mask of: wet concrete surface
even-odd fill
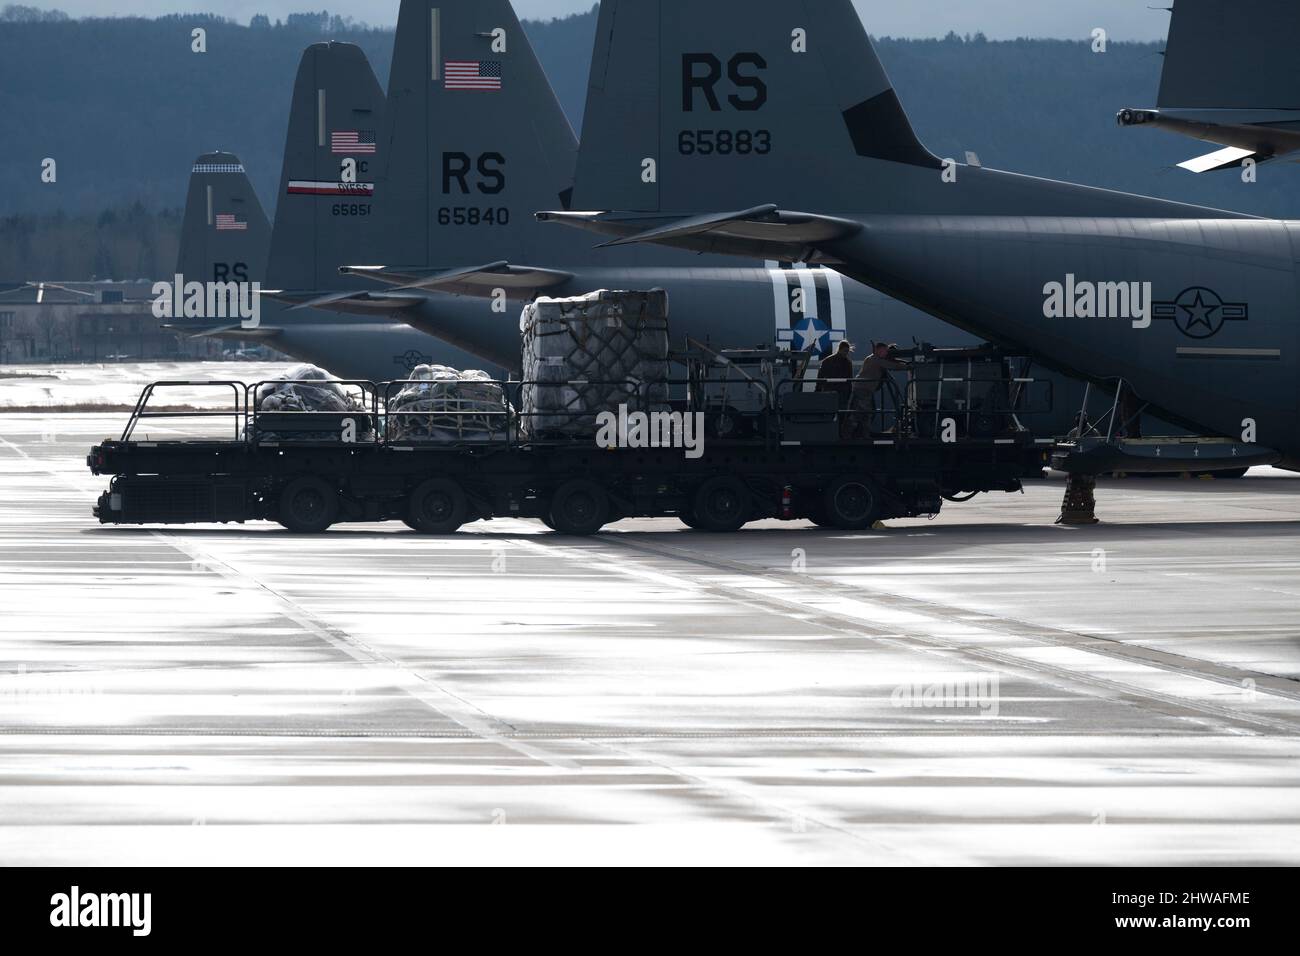
[[[141,529],[98,526],[89,510],[104,485],[84,468],[88,446],[121,430],[121,415],[0,415],[0,863],[508,863],[1297,864],[1300,852],[1300,477],[1262,469],[1239,481],[1134,480],[1102,484],[1096,528],[1057,528],[1062,481],[952,506],[936,521],[899,521],[871,534],[845,534],[771,521],[725,536],[701,535],[668,520],[621,522],[592,540],[559,538],[534,521],[477,523],[458,536],[425,539],[396,525],[347,525],[308,539],[269,525]]]

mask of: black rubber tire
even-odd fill
[[[449,479],[435,478],[424,482],[412,491],[407,501],[407,525],[422,534],[435,535],[453,534],[465,524],[468,517],[468,503],[465,493],[459,484]]]
[[[750,519],[752,514],[752,500],[748,487],[738,477],[722,476],[706,481],[697,491],[692,512],[700,530],[716,533],[738,532]]]
[[[843,477],[832,482],[824,492],[822,513],[830,526],[840,530],[857,531],[869,529],[879,520],[881,512],[880,494],[869,478]]]
[[[595,534],[609,522],[611,514],[609,497],[603,488],[595,482],[580,479],[568,482],[557,489],[552,499],[550,509],[550,524],[558,533],[577,536],[586,536]]]
[[[1247,475],[1250,469],[1246,468],[1210,473],[1211,476],[1219,480],[1237,480],[1244,479]]]
[[[309,477],[294,479],[285,487],[280,496],[277,515],[279,523],[291,532],[302,534],[321,534],[337,521],[340,504],[337,490],[318,477]]]
[[[693,511],[688,509],[679,513],[678,518],[686,528],[695,531],[702,530],[698,520],[694,515]]]

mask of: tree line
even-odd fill
[[[6,129],[0,169],[0,278],[138,278],[170,270],[190,164],[202,152],[222,148],[240,154],[269,213],[273,214],[293,80],[302,48],[323,38],[360,44],[385,85],[391,62],[392,30],[368,27],[328,13],[296,14],[281,22],[258,16],[249,26],[211,15],[76,20],[12,5],[0,17],[0,113]],[[1196,177],[1171,167],[1209,147],[1164,132],[1119,129],[1113,115],[1122,107],[1153,105],[1159,80],[1161,44],[1112,42],[1105,54],[1094,53],[1087,41],[1028,40],[1002,41],[953,34],[938,40],[877,39],[878,50],[922,140],[938,155],[963,160],[970,150],[987,166],[1271,216],[1297,217],[1292,165],[1261,166],[1259,182],[1248,186],[1232,173]],[[580,132],[595,12],[525,26],[567,114]],[[58,160],[58,182],[40,183],[41,162],[49,156]],[[191,29],[207,29],[207,54],[191,53]]]

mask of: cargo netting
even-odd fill
[[[668,298],[665,291],[617,292],[604,290],[580,297],[563,299],[541,298],[525,307],[521,321],[524,385],[521,398],[521,431],[529,438],[582,437],[594,433],[598,414],[626,406],[629,412],[661,410],[667,405],[669,360]]]

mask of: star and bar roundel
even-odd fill
[[[1153,303],[1152,312],[1154,319],[1173,321],[1184,335],[1196,339],[1206,339],[1217,335],[1228,322],[1248,321],[1250,308],[1247,303],[1226,303],[1215,291],[1202,287],[1192,287],[1183,291],[1175,300]]]
[[[830,269],[770,261],[765,264],[774,287],[775,339],[778,348],[824,355],[828,354],[847,336],[847,311],[842,277]]]

